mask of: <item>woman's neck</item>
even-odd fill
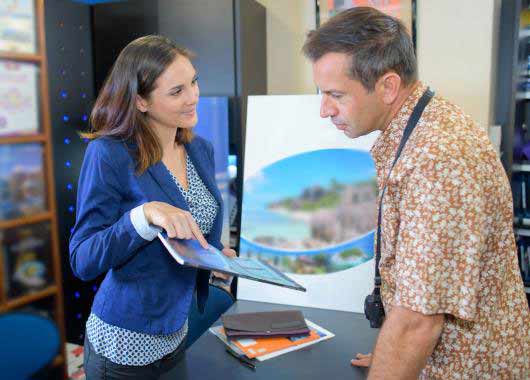
[[[167,154],[171,154],[180,149],[178,144],[176,142],[176,138],[177,128],[170,128],[159,125],[152,123],[151,126],[162,148],[162,155],[164,158]]]

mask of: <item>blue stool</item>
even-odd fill
[[[52,320],[38,315],[29,313],[16,312],[7,314],[0,315],[0,377],[5,380],[22,380],[27,379],[50,363],[58,353],[60,345],[60,335],[56,325]]]
[[[209,285],[209,295],[205,307],[204,313],[200,314],[198,310],[195,295],[192,303],[188,321],[188,331],[186,347],[189,347],[208,329],[235,301],[231,294],[224,290],[214,285]]]

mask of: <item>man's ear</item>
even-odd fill
[[[391,71],[386,73],[377,81],[376,86],[376,90],[381,100],[384,104],[389,105],[395,101],[398,96],[401,86],[402,82],[400,76],[396,73]]]
[[[137,95],[136,98],[136,106],[139,111],[143,113],[147,112],[148,102],[143,98],[139,95]]]

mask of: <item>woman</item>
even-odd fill
[[[196,106],[199,94],[197,74],[190,60],[191,54],[162,36],[146,36],[131,42],[119,55],[99,95],[91,115],[93,132],[87,136],[95,139],[88,144],[79,180],[76,223],[70,242],[70,261],[74,274],[83,280],[91,280],[104,273],[105,277],[94,300],[85,338],[85,370],[89,379],[120,378],[155,379],[175,365],[184,349],[187,330],[187,317],[193,293],[196,288],[199,310],[203,311],[208,292],[209,273],[178,265],[156,237],[161,228],[166,230],[169,236],[181,239],[197,239],[204,248],[211,244],[228,256],[236,255],[233,250],[225,249],[220,241],[222,220],[222,201],[215,183],[213,149],[210,143],[191,133],[197,122]]]

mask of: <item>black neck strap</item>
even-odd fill
[[[425,108],[433,97],[434,93],[428,87],[427,89],[417,103],[407,123],[394,160],[386,178],[380,198],[377,226],[377,232],[375,264],[375,291],[378,292],[381,284],[381,279],[379,270],[379,266],[381,255],[381,225],[382,213],[383,199],[388,181],[391,173],[405,145],[417,124]]]

